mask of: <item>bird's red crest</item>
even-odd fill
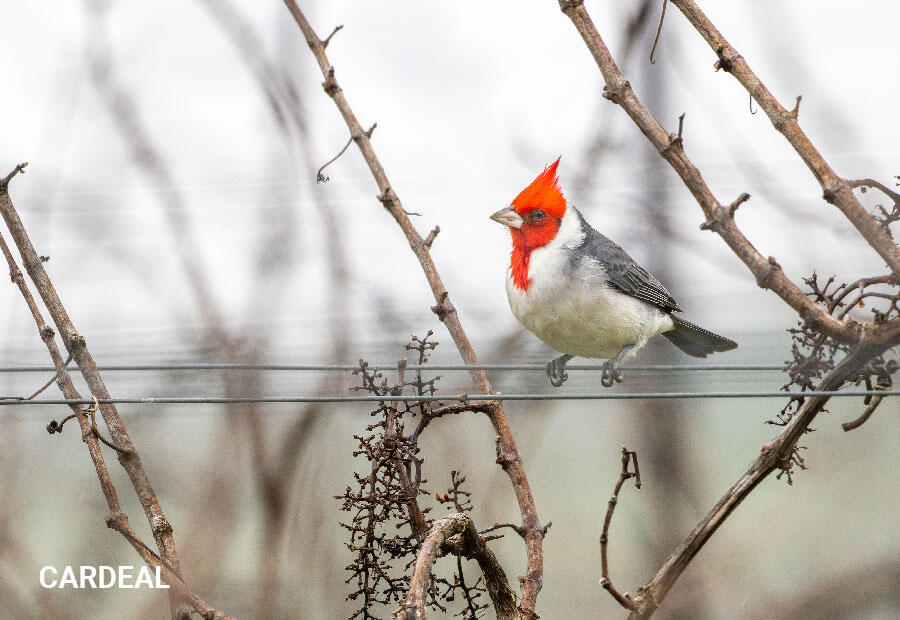
[[[558,184],[557,170],[560,160],[560,157],[534,179],[532,183],[519,193],[511,203],[520,215],[536,209],[543,209],[548,216],[559,218],[564,216],[566,209],[566,201]]]

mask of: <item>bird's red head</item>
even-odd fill
[[[558,184],[557,169],[560,157],[550,165],[513,199],[511,206],[523,221],[519,227],[509,226],[513,242],[513,251],[511,257],[511,271],[514,285],[521,290],[527,290],[529,282],[528,269],[530,255],[533,250],[547,244],[556,236],[562,218],[566,211],[566,201]]]
[[[557,169],[561,158],[558,158],[540,174],[523,190],[511,202],[517,213],[528,221],[527,216],[539,210],[551,219],[559,219],[564,216],[566,209],[566,201],[558,184]]]

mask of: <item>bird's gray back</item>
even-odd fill
[[[660,282],[626,253],[621,247],[593,228],[584,218],[580,212],[576,210],[585,236],[579,244],[571,248],[571,258],[573,265],[585,259],[596,260],[605,272],[609,284],[624,293],[651,304],[667,312],[682,310],[677,303]]]

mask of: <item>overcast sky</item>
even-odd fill
[[[179,346],[201,318],[184,289],[185,277],[172,253],[175,243],[190,243],[230,324],[239,329],[270,320],[286,331],[275,356],[295,357],[297,343],[322,341],[328,240],[315,209],[332,208],[350,261],[351,313],[365,315],[371,304],[388,306],[405,318],[389,339],[430,326],[428,291],[395,226],[374,200],[376,189],[354,148],[328,169],[329,184],[309,184],[315,168],[343,147],[348,131],[319,85],[322,76],[280,2],[241,7],[247,37],[258,40],[264,60],[295,78],[312,142],[298,144],[275,122],[253,72],[207,2],[114,3],[90,16],[92,3],[9,3],[1,28],[5,53],[3,167],[30,160],[29,174],[14,183],[14,199],[82,330],[117,357],[140,345],[142,355],[166,358],[193,355]],[[320,35],[345,24],[327,49],[348,99],[364,124],[378,123],[373,142],[394,186],[423,233],[438,223],[443,230],[433,250],[446,282],[477,339],[486,328],[515,329],[501,286],[508,250],[507,233],[486,219],[559,154],[562,187],[599,229],[621,243],[640,261],[653,264],[654,245],[642,231],[647,188],[669,184],[676,243],[669,287],[690,313],[724,330],[770,328],[736,315],[748,303],[772,308],[782,325],[790,316],[771,295],[762,291],[716,236],[698,231],[702,213],[669,169],[647,172],[649,145],[618,107],[597,98],[603,82],[584,45],[554,1],[539,2],[445,3],[338,1],[302,4]],[[670,9],[653,66],[647,64],[652,23],[625,68],[636,91],[672,132],[685,111],[685,147],[720,200],[728,203],[744,190],[755,196],[739,213],[739,222],[762,253],[775,255],[794,279],[813,269],[852,276],[881,269],[821,195],[821,189],[763,113],[749,114],[747,93],[728,75],[711,69],[716,57],[675,8]],[[900,126],[896,121],[897,84],[890,72],[900,44],[894,36],[900,9],[894,2],[867,2],[848,12],[846,3],[706,2],[703,8],[787,107],[802,93],[800,123],[840,175],[888,180],[898,173]],[[164,216],[166,201],[138,166],[92,75],[91,55],[109,53],[114,81],[136,101],[139,120],[168,167],[192,226],[176,239]],[[294,234],[294,244],[272,254],[291,274],[276,298],[259,298],[249,266],[279,226]],[[11,336],[2,349],[9,363],[44,358],[13,288],[8,288],[0,315]],[[619,53],[631,8],[627,3],[588,3],[613,53]],[[599,134],[612,146],[593,175],[578,180],[586,154]],[[386,342],[357,327],[364,316],[356,316],[358,344],[373,356],[366,339]],[[733,301],[712,298],[711,281]]]

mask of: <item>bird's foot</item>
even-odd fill
[[[568,379],[568,375],[565,371],[566,364],[573,356],[565,354],[547,363],[546,372],[551,384],[555,387],[560,387]]]
[[[618,367],[616,360],[612,359],[605,362],[603,365],[601,373],[601,384],[605,387],[609,388],[616,383],[620,383],[624,382],[625,375],[624,370]]]
[[[615,357],[606,361],[602,367],[601,384],[605,387],[610,387],[615,383],[620,383],[624,382],[624,371],[618,365],[624,358],[628,352],[634,348],[634,345],[626,344]]]

